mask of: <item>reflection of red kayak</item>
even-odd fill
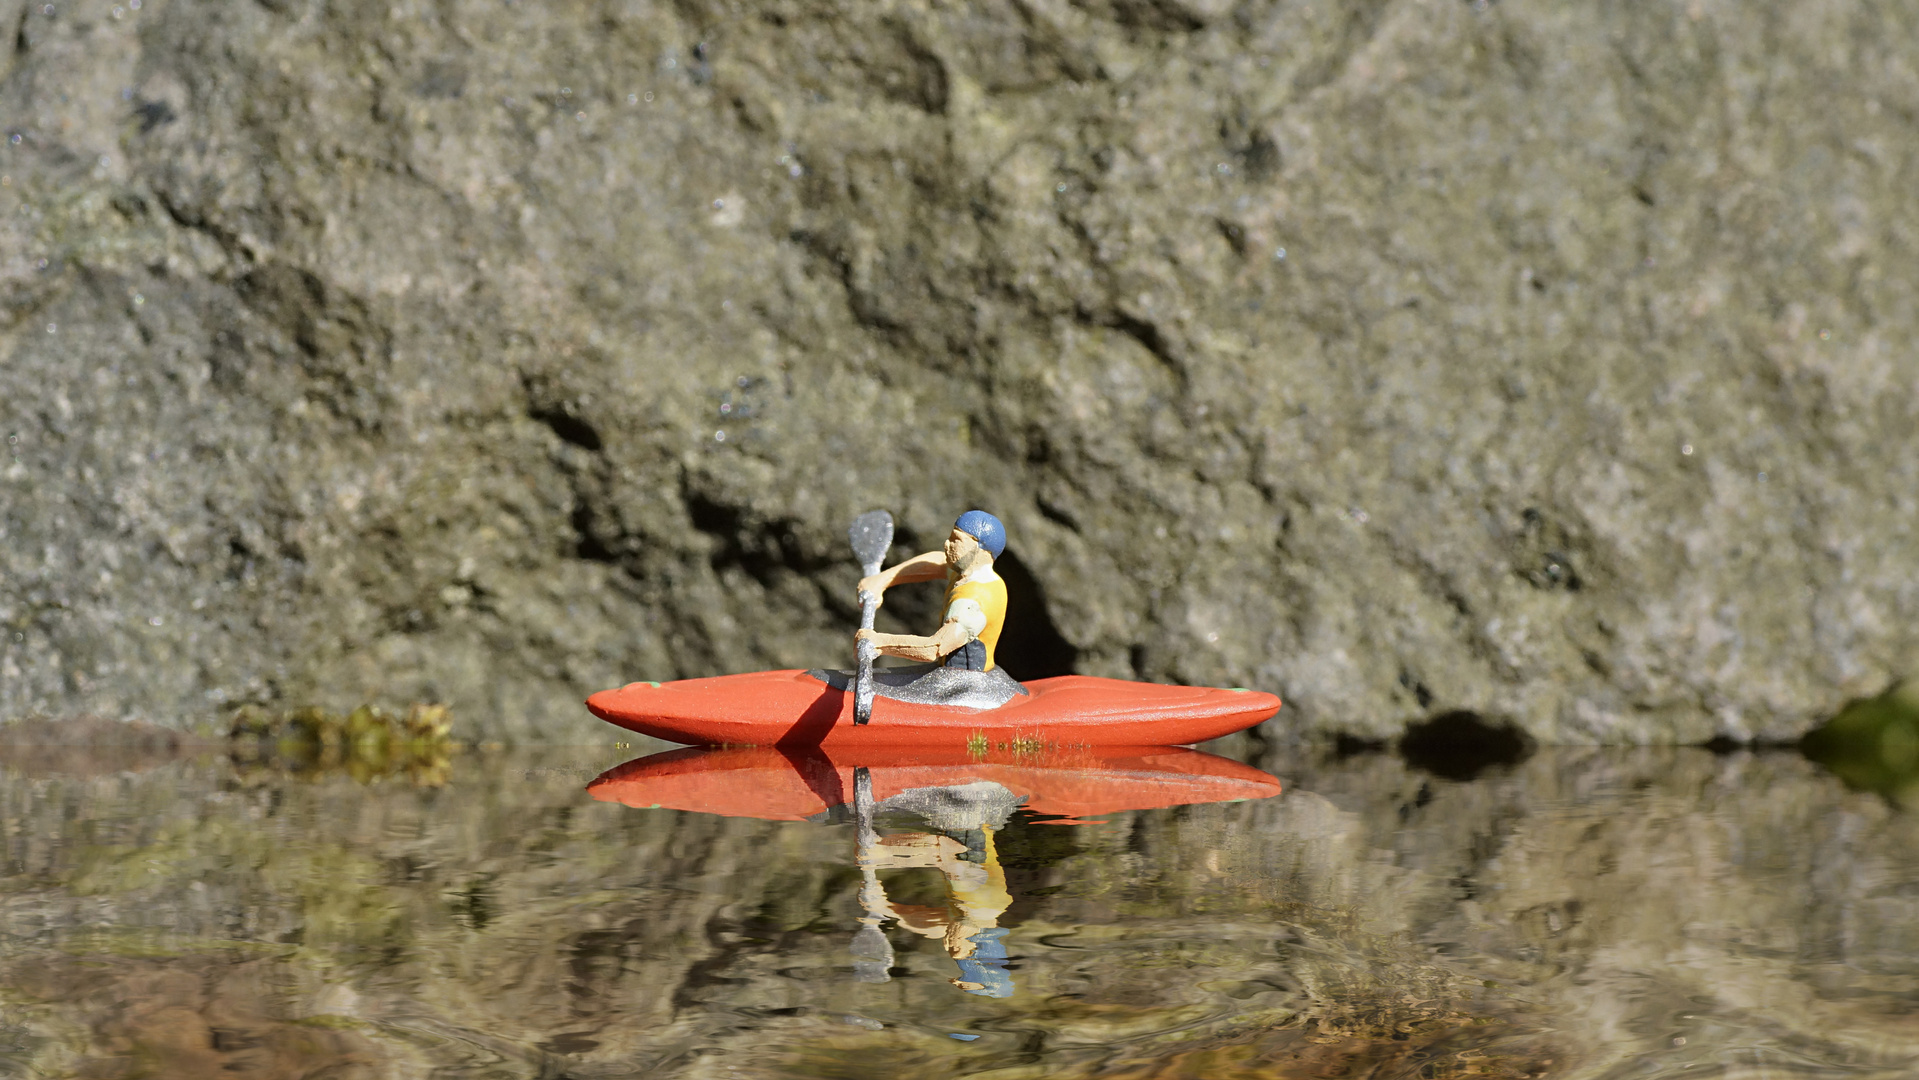
[[[870,724],[854,726],[852,696],[797,669],[655,683],[638,683],[594,694],[586,703],[591,712],[608,722],[666,741],[698,745],[821,746],[825,748],[963,748],[969,743],[1063,746],[1166,746],[1196,743],[1250,727],[1274,715],[1282,704],[1276,696],[1263,692],[1152,684],[1082,676],[1041,679],[1024,684],[1028,693],[995,708],[981,710],[876,699]]]
[[[955,786],[984,781],[997,783],[1025,799],[1026,810],[1069,818],[1196,803],[1267,798],[1281,793],[1280,781],[1261,770],[1203,752],[1177,747],[1109,747],[1035,752],[989,751],[979,760],[965,751],[884,751],[832,756],[821,753],[785,753],[769,747],[700,748],[664,752],[631,761],[602,775],[587,787],[594,799],[641,808],[663,808],[778,820],[803,820],[852,801],[855,765],[870,770],[875,800],[882,801],[912,789]]]

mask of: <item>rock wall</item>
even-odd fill
[[[783,3],[155,1],[0,3],[0,426],[0,715],[86,711],[188,725],[244,701],[453,700],[472,731],[513,739],[598,737],[578,699],[619,681],[836,661],[855,617],[844,523],[874,505],[900,516],[901,552],[933,544],[955,512],[978,504],[1007,520],[1016,611],[1008,668],[1259,686],[1289,700],[1270,733],[1388,737],[1416,718],[1471,709],[1553,742],[1783,738],[1919,665],[1917,362],[1919,17],[1904,3],[1182,2]],[[895,628],[931,620],[925,600],[895,605]]]

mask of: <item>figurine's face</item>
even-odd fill
[[[966,571],[975,560],[985,555],[976,538],[957,528],[951,530],[944,546],[944,551],[948,564]]]

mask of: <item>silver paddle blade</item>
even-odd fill
[[[848,541],[866,576],[877,573],[892,544],[894,525],[893,517],[886,510],[875,510],[859,515],[848,528]]]

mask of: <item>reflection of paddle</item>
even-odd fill
[[[875,808],[871,775],[866,767],[858,767],[854,775],[854,802],[858,850],[857,859],[863,879],[859,897],[864,914],[860,919],[861,927],[853,937],[851,950],[854,960],[855,981],[874,983],[889,981],[894,954],[889,941],[880,927],[887,905],[885,894],[877,874],[875,849],[878,839],[873,823]]]
[[[862,565],[862,577],[869,577],[880,572],[883,561],[892,543],[894,523],[888,511],[876,510],[860,515],[849,527],[848,538],[855,555]],[[877,648],[869,641],[861,640],[857,649],[857,670],[855,686],[855,724],[865,724],[870,721],[873,697],[872,666]],[[880,600],[879,594],[861,591],[860,596],[862,606],[861,629],[872,630]]]

